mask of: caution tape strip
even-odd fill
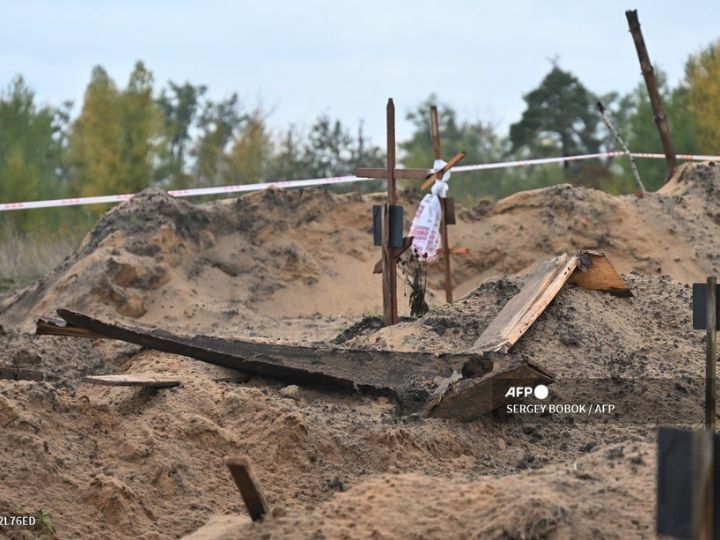
[[[275,181],[251,184],[246,184],[175,190],[167,191],[172,197],[191,197],[196,196],[226,194],[273,189],[279,189],[371,181],[375,179],[347,175],[333,177],[308,179]],[[0,212],[17,210],[114,203],[128,201],[134,194],[112,195],[5,203],[0,203]],[[457,166],[452,169],[452,173],[458,173],[482,170],[496,169],[548,164],[561,162],[624,156],[624,152],[614,151],[571,156],[544,158],[503,162]],[[720,161],[720,156],[677,154],[677,159],[685,161]],[[634,158],[664,159],[666,155],[657,153],[631,153]]]

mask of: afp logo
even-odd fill
[[[549,390],[547,386],[542,384],[540,384],[534,387],[526,386],[512,386],[508,388],[505,394],[505,397],[514,397],[516,398],[533,396],[538,399],[542,400],[546,399],[549,394]]]

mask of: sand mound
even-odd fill
[[[472,255],[455,257],[455,280],[470,294],[419,319],[380,330],[370,318],[342,334],[347,344],[412,350],[457,351],[468,349],[525,279],[505,272],[528,270],[554,253],[582,248],[604,249],[619,271],[640,271],[625,277],[636,296],[624,299],[567,285],[510,353],[526,357],[556,374],[550,400],[593,396],[586,388],[577,389],[577,378],[613,382],[609,398],[621,408],[616,416],[582,420],[570,415],[529,420],[499,413],[470,423],[402,417],[388,398],[327,393],[254,377],[243,383],[223,381],[229,371],[183,357],[93,340],[28,336],[11,329],[0,333],[0,343],[9,364],[44,370],[50,376],[43,382],[0,380],[0,418],[4,444],[0,445],[0,514],[45,512],[60,537],[171,538],[197,532],[196,537],[396,537],[463,537],[515,538],[640,537],[652,535],[655,413],[678,414],[675,423],[701,421],[704,380],[703,334],[690,331],[690,288],[683,282],[715,271],[715,237],[720,227],[717,168],[708,163],[684,167],[662,191],[638,200],[565,185],[521,194],[459,212],[452,243],[471,247]],[[332,194],[322,191],[270,191],[197,206],[150,190],[106,213],[78,250],[53,273],[0,303],[0,317],[7,328],[31,328],[35,318],[63,305],[111,320],[122,318],[192,334],[269,336],[313,341],[339,334],[339,326],[380,305],[379,277],[369,273],[379,253],[371,244],[369,208],[382,196]],[[274,511],[266,523],[252,526],[221,456],[247,453]],[[164,390],[98,387],[80,381],[83,373],[170,373],[184,384]],[[440,268],[433,268],[429,281],[437,287]],[[634,406],[641,415],[626,414]]]
[[[170,197],[152,188],[106,213],[82,244],[56,271],[0,303],[0,322],[10,327],[21,326],[62,306],[109,318],[125,317],[172,328],[303,340],[308,332],[326,339],[359,315],[381,311],[380,277],[370,272],[380,253],[371,243],[371,206],[382,201],[382,195],[336,195],[323,190],[267,191],[229,200],[197,205]],[[711,162],[684,166],[663,189],[640,200],[632,196],[615,197],[596,190],[563,185],[519,193],[500,201],[458,211],[458,224],[451,229],[452,245],[470,247],[470,254],[453,256],[456,298],[468,293],[493,274],[527,272],[539,261],[566,250],[599,249],[606,252],[620,272],[637,271],[652,275],[666,274],[686,283],[718,271],[717,239],[720,232],[720,169]],[[429,279],[429,304],[441,304],[441,264],[431,264]],[[401,199],[409,216],[417,204],[417,194],[405,193]],[[405,298],[400,307],[407,311]]]
[[[195,537],[307,537],[317,533],[317,537],[392,537],[405,530],[405,537],[449,538],[466,531],[489,538],[583,537],[587,531],[604,538],[639,537],[650,533],[653,513],[653,448],[655,423],[622,417],[583,421],[569,416],[534,421],[494,414],[466,424],[438,419],[420,420],[399,416],[394,404],[384,398],[339,395],[302,388],[289,392],[278,382],[254,378],[243,384],[216,381],[225,370],[186,358],[143,350],[107,368],[119,373],[171,373],[184,381],[181,387],[156,391],[92,386],[78,382],[63,388],[45,383],[0,381],[0,418],[7,444],[0,446],[0,461],[8,465],[0,474],[0,508],[9,512],[46,510],[63,536],[166,538],[191,533],[211,519],[211,527]],[[702,335],[689,331],[689,288],[666,278],[627,275],[636,296],[624,299],[567,285],[515,348],[557,372],[558,380],[552,389],[554,399],[561,399],[576,375],[616,379],[618,405],[639,403],[638,395],[628,391],[624,381],[664,379],[672,384],[662,392],[638,394],[655,409],[677,406],[693,418],[702,419],[703,369]],[[350,342],[401,348],[462,349],[478,335],[504,302],[522,286],[523,277],[508,276],[490,280],[466,299],[414,321],[353,338]],[[211,518],[219,514],[245,516],[244,508],[221,458],[235,452],[249,455],[274,512],[268,523],[248,527],[246,520]],[[0,337],[7,348],[23,336],[10,332]]]
[[[153,188],[107,212],[76,252],[51,274],[2,302],[0,309],[5,326],[19,326],[64,305],[98,315],[139,319],[149,324],[237,333],[253,335],[257,327],[265,332],[279,325],[269,320],[275,316],[317,315],[316,325],[323,326],[322,314],[355,314],[358,304],[374,307],[379,293],[373,277],[359,261],[367,263],[373,250],[369,243],[369,209],[373,197],[357,195],[339,196],[323,191],[270,191],[204,205],[192,205]],[[332,294],[337,284],[353,292],[345,297]],[[329,322],[332,334],[342,325],[333,318]]]
[[[652,514],[647,511],[646,500],[654,495],[654,448],[648,444],[633,443],[602,448],[571,463],[509,476],[472,481],[434,477],[418,473],[379,475],[326,502],[309,512],[294,512],[288,516],[272,517],[265,523],[236,528],[213,538],[232,538],[230,532],[248,539],[273,537],[290,538],[481,538],[488,539],[589,538],[624,538],[649,536],[654,528]],[[612,511],[603,505],[607,493],[613,493]]]

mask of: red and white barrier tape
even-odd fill
[[[335,177],[281,181],[178,190],[172,190],[167,193],[174,197],[186,197],[234,193],[263,190],[272,188],[278,189],[370,181],[374,179],[348,175]],[[4,211],[84,205],[113,203],[126,201],[133,197],[133,194],[114,195],[34,201],[7,203],[0,203],[0,212]],[[625,153],[618,151],[559,157],[457,166],[452,169],[453,173],[547,164],[610,157],[621,157]],[[720,161],[720,156],[678,154],[677,159],[687,161]],[[664,159],[666,155],[657,153],[632,153],[633,157],[641,158]]]

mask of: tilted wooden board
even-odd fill
[[[117,374],[113,375],[101,375],[87,376],[83,379],[88,383],[109,386],[134,386],[160,388],[166,388],[175,387],[181,385],[181,381],[176,379],[167,378],[160,375],[144,375],[122,374]]]
[[[337,347],[322,347],[297,346],[200,336],[192,337],[172,334],[158,329],[146,329],[109,323],[69,310],[60,309],[57,314],[65,320],[72,336],[78,337],[75,328],[84,328],[96,335],[126,341],[165,352],[183,355],[213,364],[235,369],[253,375],[278,378],[298,384],[338,390],[388,396],[397,399],[404,412],[413,412],[423,405],[437,386],[437,381],[448,377],[455,371],[460,373],[467,362],[471,362],[485,372],[492,370],[492,361],[474,353],[446,353],[406,352],[366,349],[352,349]],[[60,328],[56,327],[52,329],[55,335],[60,334]],[[39,325],[36,332],[43,333],[44,325]]]
[[[260,521],[270,510],[269,506],[252,469],[249,458],[244,456],[225,456],[224,461],[230,472],[236,484],[250,516],[253,521]]]
[[[506,352],[518,341],[553,300],[565,284],[569,282],[586,289],[602,291],[621,296],[632,296],[630,289],[602,252],[582,251],[575,256],[561,255],[541,264],[535,272],[529,277],[521,291],[508,302],[475,343],[470,351],[481,352]]]
[[[527,281],[522,290],[509,301],[476,341],[471,350],[478,353],[489,352],[507,352],[513,344],[517,342],[549,304],[567,281],[577,265],[577,258],[563,254],[553,259],[542,263],[535,272]]]

